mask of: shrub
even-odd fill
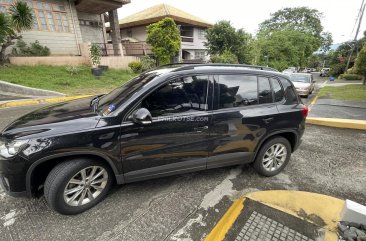
[[[22,40],[18,40],[15,46],[12,50],[12,55],[15,56],[49,56],[50,54],[50,49],[46,46],[42,46],[39,42],[38,40],[33,43],[30,43],[29,46]]]
[[[330,76],[338,77],[340,75],[344,73],[346,66],[344,63],[338,63],[340,64],[335,64],[331,66],[331,69],[329,73]]]
[[[100,47],[96,44],[94,43],[92,44],[91,45],[89,51],[90,59],[92,63],[93,66],[96,67],[99,65],[100,65],[102,52],[101,51]]]
[[[232,64],[236,64],[238,63],[238,59],[236,55],[231,52],[227,50],[225,50],[222,54],[216,55],[211,56],[211,62],[214,63],[223,63]]]
[[[139,62],[134,61],[136,62],[131,62],[128,64],[129,68],[134,72],[132,73],[141,73],[142,69],[142,64],[143,63]]]
[[[347,80],[362,80],[362,76],[355,74],[342,74],[344,75],[340,75],[340,78]]]
[[[141,72],[142,72],[152,69],[156,66],[156,63],[154,59],[148,56],[143,56],[141,59]]]
[[[80,68],[76,66],[68,66],[67,65],[66,70],[71,76],[75,75],[78,75],[80,72]]]

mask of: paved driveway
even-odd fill
[[[288,166],[283,173],[271,178],[265,178],[256,174],[250,165],[237,166],[210,170],[141,182],[115,187],[107,198],[101,204],[87,212],[77,216],[62,216],[53,212],[48,208],[44,198],[34,200],[16,199],[6,196],[0,189],[0,240],[134,240],[138,241],[143,240],[202,240],[225,212],[235,199],[246,193],[259,190],[271,190],[275,189],[298,190],[321,193],[341,198],[347,198],[366,205],[366,132],[322,127],[308,126],[299,150],[294,153]],[[0,128],[4,127],[12,119],[36,107],[0,109]]]
[[[105,201],[93,209],[81,215],[69,217],[59,215],[50,211],[43,198],[37,200],[15,199],[7,196],[0,190],[0,240],[137,240],[201,240],[236,198],[246,193],[258,190],[286,189],[316,192],[335,196],[341,198],[348,198],[366,205],[366,158],[366,132],[322,127],[308,126],[301,147],[293,156],[289,165],[282,174],[271,178],[265,178],[256,174],[250,165],[229,167],[170,177],[136,183],[115,187]],[[0,117],[9,116],[13,118],[27,110],[25,107],[0,110]],[[9,121],[2,119],[0,125],[3,126]]]

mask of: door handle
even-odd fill
[[[269,124],[270,122],[274,120],[274,118],[272,117],[268,117],[270,118],[266,118],[262,120],[266,123],[264,124]]]
[[[198,127],[194,128],[194,131],[199,132],[199,133],[204,131],[207,130],[208,130],[208,126],[204,126],[202,127]]]

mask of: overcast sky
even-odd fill
[[[316,9],[324,14],[322,21],[325,31],[332,32],[334,43],[338,43],[353,39],[355,33],[351,34],[357,14],[361,5],[362,0],[271,0],[225,0],[221,1],[215,0],[131,0],[131,3],[124,6],[119,10],[119,18],[125,17],[160,3],[165,3],[197,16],[207,21],[214,23],[220,20],[230,20],[236,28],[243,28],[250,33],[255,34],[258,28],[258,24],[269,18],[271,13],[285,7],[294,7],[305,6]],[[360,31],[359,37],[361,37],[366,29],[366,12]]]

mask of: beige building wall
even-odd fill
[[[82,37],[83,42],[104,43],[105,43],[105,32],[104,21],[101,15],[95,14],[86,13],[82,12],[78,12],[78,15],[79,25]],[[95,23],[99,23],[99,26],[92,26],[85,22],[89,22],[91,21]]]
[[[51,49],[51,55],[80,55],[79,43],[81,43],[82,39],[80,29],[78,22],[78,17],[75,7],[74,2],[72,1],[60,0],[65,2],[66,12],[70,28],[70,32],[62,32],[40,31],[29,31],[23,33],[23,40],[28,43],[34,42],[37,40],[43,45],[45,45]]]
[[[147,37],[147,31],[146,26],[138,26],[140,27],[135,27],[127,29],[121,29],[121,39],[130,37],[138,40],[139,41],[146,41]]]

